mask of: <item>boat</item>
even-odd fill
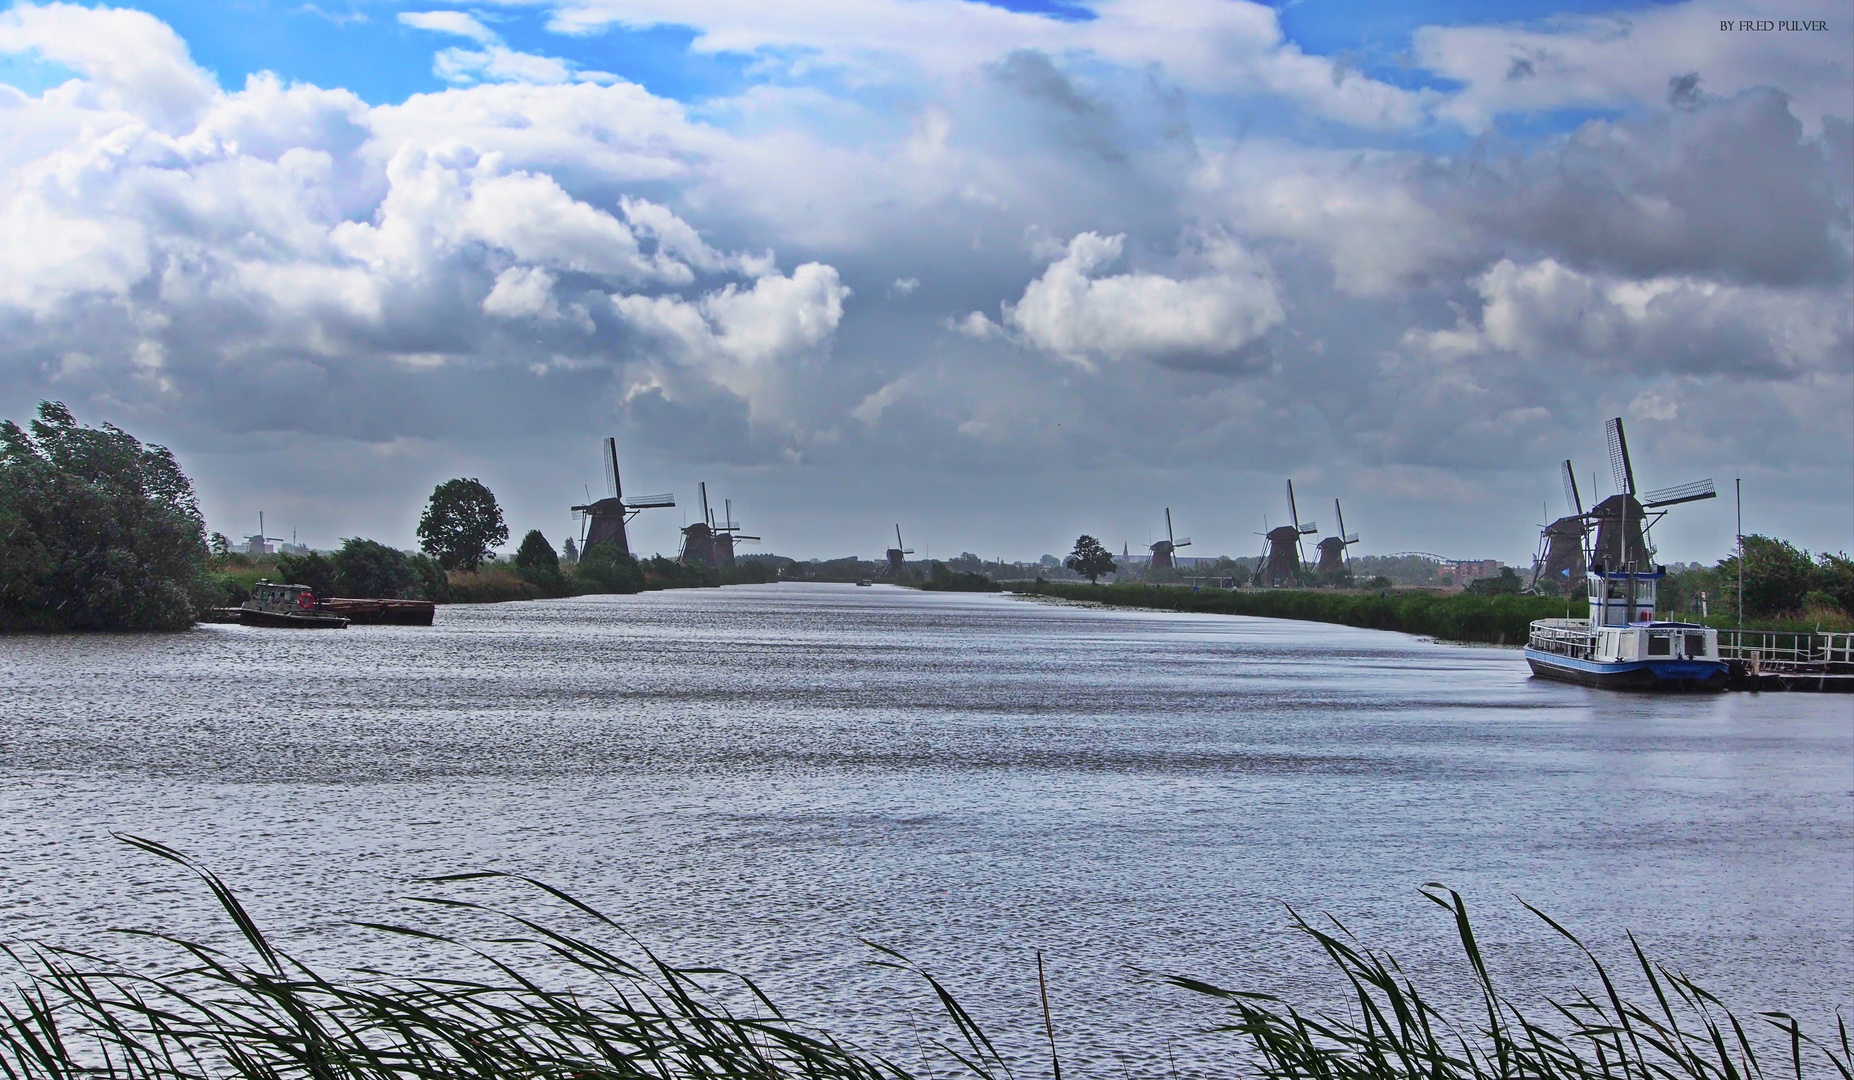
[[[1655,590],[1666,568],[1609,571],[1599,562],[1588,573],[1590,617],[1585,619],[1546,619],[1532,622],[1525,656],[1535,676],[1603,688],[1660,691],[1724,691],[1731,675],[1727,664],[1720,656],[1717,630],[1695,623],[1654,619]]]
[[[872,587],[873,583],[872,580],[866,578],[864,579],[859,579],[855,584],[859,587]]]
[[[434,623],[435,605],[430,601],[389,598],[352,598],[331,597],[317,599],[316,610],[346,617],[352,625],[408,625],[429,626]]]
[[[1542,619],[1531,623],[1525,655],[1534,676],[1605,688],[1659,691],[1718,691],[1726,689],[1732,673],[1719,651],[1718,631],[1697,623],[1656,620],[1656,593],[1666,568],[1654,563],[1649,531],[1671,505],[1715,497],[1710,479],[1636,496],[1635,480],[1620,417],[1607,424],[1610,458],[1618,492],[1584,513],[1569,461],[1563,462],[1564,484],[1573,515],[1547,526],[1547,531],[1570,529],[1580,549],[1572,552],[1572,569],[1581,570],[1589,605],[1587,618]],[[1587,554],[1580,547],[1594,524],[1596,541]]]
[[[279,584],[261,581],[253,586],[250,598],[238,609],[240,623],[250,626],[297,628],[347,628],[349,619],[341,615],[318,609],[315,594],[309,586],[296,584]]]

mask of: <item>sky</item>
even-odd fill
[[[1612,490],[1602,425],[1621,415],[1643,489],[1713,477],[1721,499],[1676,507],[1654,534],[1663,561],[1715,561],[1731,548],[1740,477],[1744,526],[1818,551],[1854,549],[1854,31],[1845,2],[1546,3],[1181,0],[537,0],[451,4],[419,0],[158,0],[130,6],[16,3],[0,8],[0,416],[23,421],[47,398],[176,451],[215,532],[267,532],[325,548],[357,535],[407,547],[431,488],[456,476],[481,478],[499,497],[515,541],[535,527],[557,544],[577,531],[568,507],[605,493],[599,442],[616,437],[626,493],[674,492],[679,506],[634,521],[633,547],[673,554],[702,482],[766,551],[803,558],[878,557],[897,526],[921,555],[1025,559],[1067,552],[1080,532],[1137,551],[1164,534],[1167,507],[1194,554],[1250,555],[1289,513],[1283,482],[1292,478],[1301,516],[1331,533],[1336,499],[1364,554],[1416,551],[1527,563],[1542,523],[1564,512],[1558,462],[1572,459],[1587,502]]]

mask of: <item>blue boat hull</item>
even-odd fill
[[[1602,688],[1669,692],[1712,692],[1725,690],[1730,677],[1727,665],[1721,661],[1685,660],[1652,660],[1608,663],[1589,661],[1527,648],[1524,653],[1535,676]]]

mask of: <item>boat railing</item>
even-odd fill
[[[1595,638],[1587,620],[1565,619],[1537,620],[1532,624],[1529,643],[1533,649],[1579,659],[1589,660],[1593,657]]]
[[[1720,658],[1760,666],[1854,667],[1854,633],[1719,630]]]

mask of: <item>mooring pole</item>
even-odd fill
[[[1738,557],[1737,621],[1741,648],[1742,642],[1744,608],[1743,599],[1743,580],[1745,553],[1742,526],[1742,477],[1735,477],[1735,504]]]

